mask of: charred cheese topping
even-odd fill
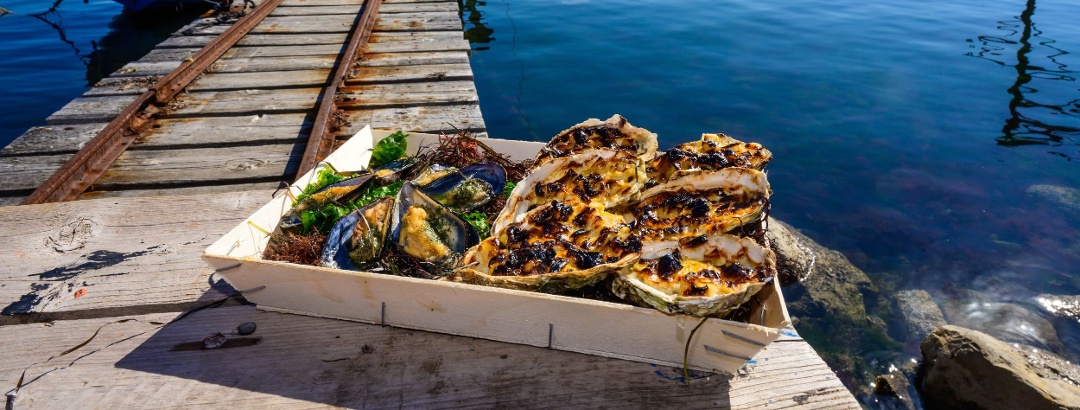
[[[702,140],[696,142],[681,144],[659,155],[648,164],[649,186],[668,181],[681,172],[712,171],[730,167],[743,167],[758,170],[762,170],[772,158],[772,154],[760,144],[743,142],[722,134],[703,134]]]
[[[488,271],[497,276],[530,276],[565,271],[583,270],[617,261],[641,249],[641,242],[631,235],[630,227],[621,216],[582,204],[570,205],[555,201],[533,211],[524,222],[511,225],[498,237],[489,238],[481,244],[482,251],[486,256]]]
[[[760,219],[768,203],[764,196],[731,196],[721,190],[703,190],[695,192],[678,191],[665,193],[648,198],[632,208],[630,212],[636,219],[642,235],[652,238],[665,235],[671,239],[713,233],[723,233],[754,222]]]
[[[612,198],[617,198],[630,194],[639,178],[637,165],[633,160],[625,158],[616,158],[612,160],[574,164],[547,178],[532,185],[532,190],[524,197],[528,202],[540,204],[555,200],[571,203],[580,203],[592,205],[604,205]]]
[[[428,212],[421,206],[412,206],[406,212],[401,221],[401,245],[406,253],[427,261],[443,260],[451,254],[451,249],[440,240],[435,230],[428,221]]]
[[[617,114],[604,122],[593,119],[574,126],[558,134],[538,153],[535,163],[541,164],[553,158],[564,157],[579,153],[588,149],[608,149],[626,152],[635,156],[645,156],[651,158],[657,147],[656,135],[644,129],[630,125],[626,119]]]
[[[754,268],[735,262],[719,266],[705,262],[681,257],[677,250],[673,253],[649,260],[641,260],[634,265],[633,270],[641,282],[668,295],[689,297],[694,296],[708,298],[730,293],[743,284],[760,280]]]

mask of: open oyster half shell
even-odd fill
[[[684,313],[699,316],[723,316],[747,301],[776,275],[776,254],[751,239],[723,234],[690,238],[675,241],[645,242],[640,258],[616,275],[611,283],[611,290],[619,297],[643,306],[650,306],[667,313]]]
[[[573,155],[589,149],[608,149],[624,151],[636,156],[646,161],[653,159],[658,148],[657,135],[643,128],[632,126],[622,115],[616,114],[605,121],[593,118],[587,120],[559,133],[543,148],[539,152],[535,160],[536,166],[545,163],[551,159]]]
[[[637,221],[638,232],[643,241],[672,240],[709,234],[717,234],[730,232],[742,226],[760,221],[767,209],[770,190],[766,175],[762,172],[746,168],[725,168],[717,171],[687,175],[667,183],[655,186],[642,193],[639,201],[626,209],[630,216]]]
[[[697,141],[680,144],[657,156],[649,162],[647,170],[652,184],[664,183],[684,175],[733,167],[739,167],[763,170],[772,158],[772,153],[760,144],[752,142],[743,142],[723,134],[712,134],[706,133]]]
[[[632,202],[637,196],[647,180],[644,163],[636,157],[625,152],[605,149],[587,150],[572,156],[556,158],[535,169],[514,187],[505,206],[493,222],[492,235],[500,234],[509,224],[521,221],[527,211],[537,206],[556,201],[568,204],[582,204],[603,209],[607,209]]]
[[[451,279],[464,282],[516,289],[557,293],[594,284],[635,260],[642,244],[632,235],[631,224],[620,216],[595,207],[579,204],[571,205],[555,201],[530,210],[521,222],[512,224],[500,233],[486,239],[466,253],[461,262],[462,267],[455,271]]]

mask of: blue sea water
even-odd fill
[[[207,8],[198,9],[190,6],[185,9],[163,11],[153,15],[126,12],[120,4],[110,0],[4,0],[0,5],[11,13],[0,15],[0,121],[0,146],[6,146],[32,126],[45,125],[45,118],[79,96],[100,79],[129,62],[139,59],[179,28],[191,21]]]
[[[1051,347],[1075,361],[1080,358],[1078,320],[1058,317],[1038,307],[1038,294],[1080,295],[1080,203],[1063,205],[1029,193],[1029,188],[1042,184],[1080,191],[1080,54],[1080,4],[1070,1],[867,1],[685,0],[676,2],[648,0],[462,1],[468,37],[473,44],[472,63],[485,120],[491,136],[542,141],[589,117],[606,118],[616,112],[659,135],[662,149],[698,138],[702,132],[722,132],[740,139],[761,142],[775,154],[767,172],[773,188],[772,215],[796,227],[821,244],[844,253],[890,299],[893,291],[923,289],[945,307],[947,319]],[[1004,312],[1034,312],[1031,322],[999,330],[983,319]],[[904,354],[917,355],[918,336],[893,332],[892,337],[909,345]],[[1032,327],[1049,326],[1060,342],[1029,334]],[[891,316],[883,306],[867,306],[874,315]],[[818,337],[810,342],[825,350],[829,341]],[[871,361],[869,352],[848,352]]]
[[[702,132],[721,132],[768,146],[775,158],[768,168],[773,190],[772,213],[826,246],[841,251],[885,292],[924,289],[942,306],[958,301],[977,308],[946,311],[974,326],[992,326],[975,319],[1013,310],[994,308],[1013,305],[1033,314],[1013,329],[1019,339],[1033,326],[1051,325],[1058,345],[1041,333],[1030,337],[1075,361],[1080,360],[1080,323],[1040,309],[1036,295],[1080,295],[1080,204],[1063,205],[1028,192],[1039,184],[1080,190],[1080,30],[1080,4],[1069,1],[855,1],[637,0],[489,1],[461,0],[484,117],[491,136],[542,141],[585,118],[622,114],[635,124],[659,133],[662,149],[698,138]],[[111,0],[63,1],[51,12],[52,1],[6,0],[0,5],[14,13],[0,16],[0,141],[3,146],[79,95],[102,76],[139,57],[194,16],[150,21],[125,12]],[[895,353],[913,355],[910,335],[890,335],[910,347]],[[849,352],[870,361],[881,352]],[[869,306],[871,313],[887,316],[881,306]]]

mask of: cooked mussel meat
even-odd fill
[[[441,263],[449,261],[455,255],[460,255],[479,242],[479,235],[473,227],[445,207],[421,192],[413,182],[406,180],[396,198],[393,212],[390,239],[401,251],[408,255],[426,262]]]
[[[371,261],[381,254],[390,229],[394,198],[386,197],[370,203],[359,209],[360,218],[354,226],[348,252],[350,259],[355,263],[359,264]]]

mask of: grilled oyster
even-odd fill
[[[701,140],[678,145],[661,154],[657,155],[648,165],[648,173],[651,181],[650,185],[662,183],[686,174],[708,171],[712,171],[732,167],[741,167],[762,170],[772,158],[772,154],[760,144],[743,142],[723,134],[703,134]]]
[[[453,279],[465,282],[525,290],[534,290],[556,293],[593,284],[636,259],[642,243],[631,235],[631,225],[620,216],[595,207],[580,205],[575,207],[558,201],[553,201],[528,212],[521,222],[512,224],[502,232],[484,240],[476,247],[468,251],[462,260],[463,267],[453,273]]]
[[[684,313],[700,316],[722,316],[746,302],[776,275],[775,254],[767,248],[761,246],[751,239],[722,234],[687,238],[677,241],[648,242],[643,245],[640,259],[615,276],[611,284],[612,291],[621,298],[668,313]]]
[[[519,183],[511,193],[504,208],[496,218],[492,230],[493,235],[500,233],[511,223],[519,222],[528,209],[556,200],[571,205],[584,205],[606,209],[631,202],[638,194],[646,181],[643,161],[623,151],[605,150],[588,150],[572,156],[553,159],[535,169]]]
[[[769,187],[767,179],[763,172],[745,168],[726,168],[718,171],[688,175],[664,184],[658,185],[643,192],[639,202],[628,208],[631,216],[637,220],[638,232],[644,240],[673,240],[688,237],[729,232],[744,225],[759,221],[768,207]]]
[[[569,156],[590,149],[609,149],[625,151],[647,161],[654,157],[658,146],[656,134],[632,125],[622,116],[616,114],[607,120],[589,119],[557,134],[538,154],[535,160],[536,166],[555,158]]]

